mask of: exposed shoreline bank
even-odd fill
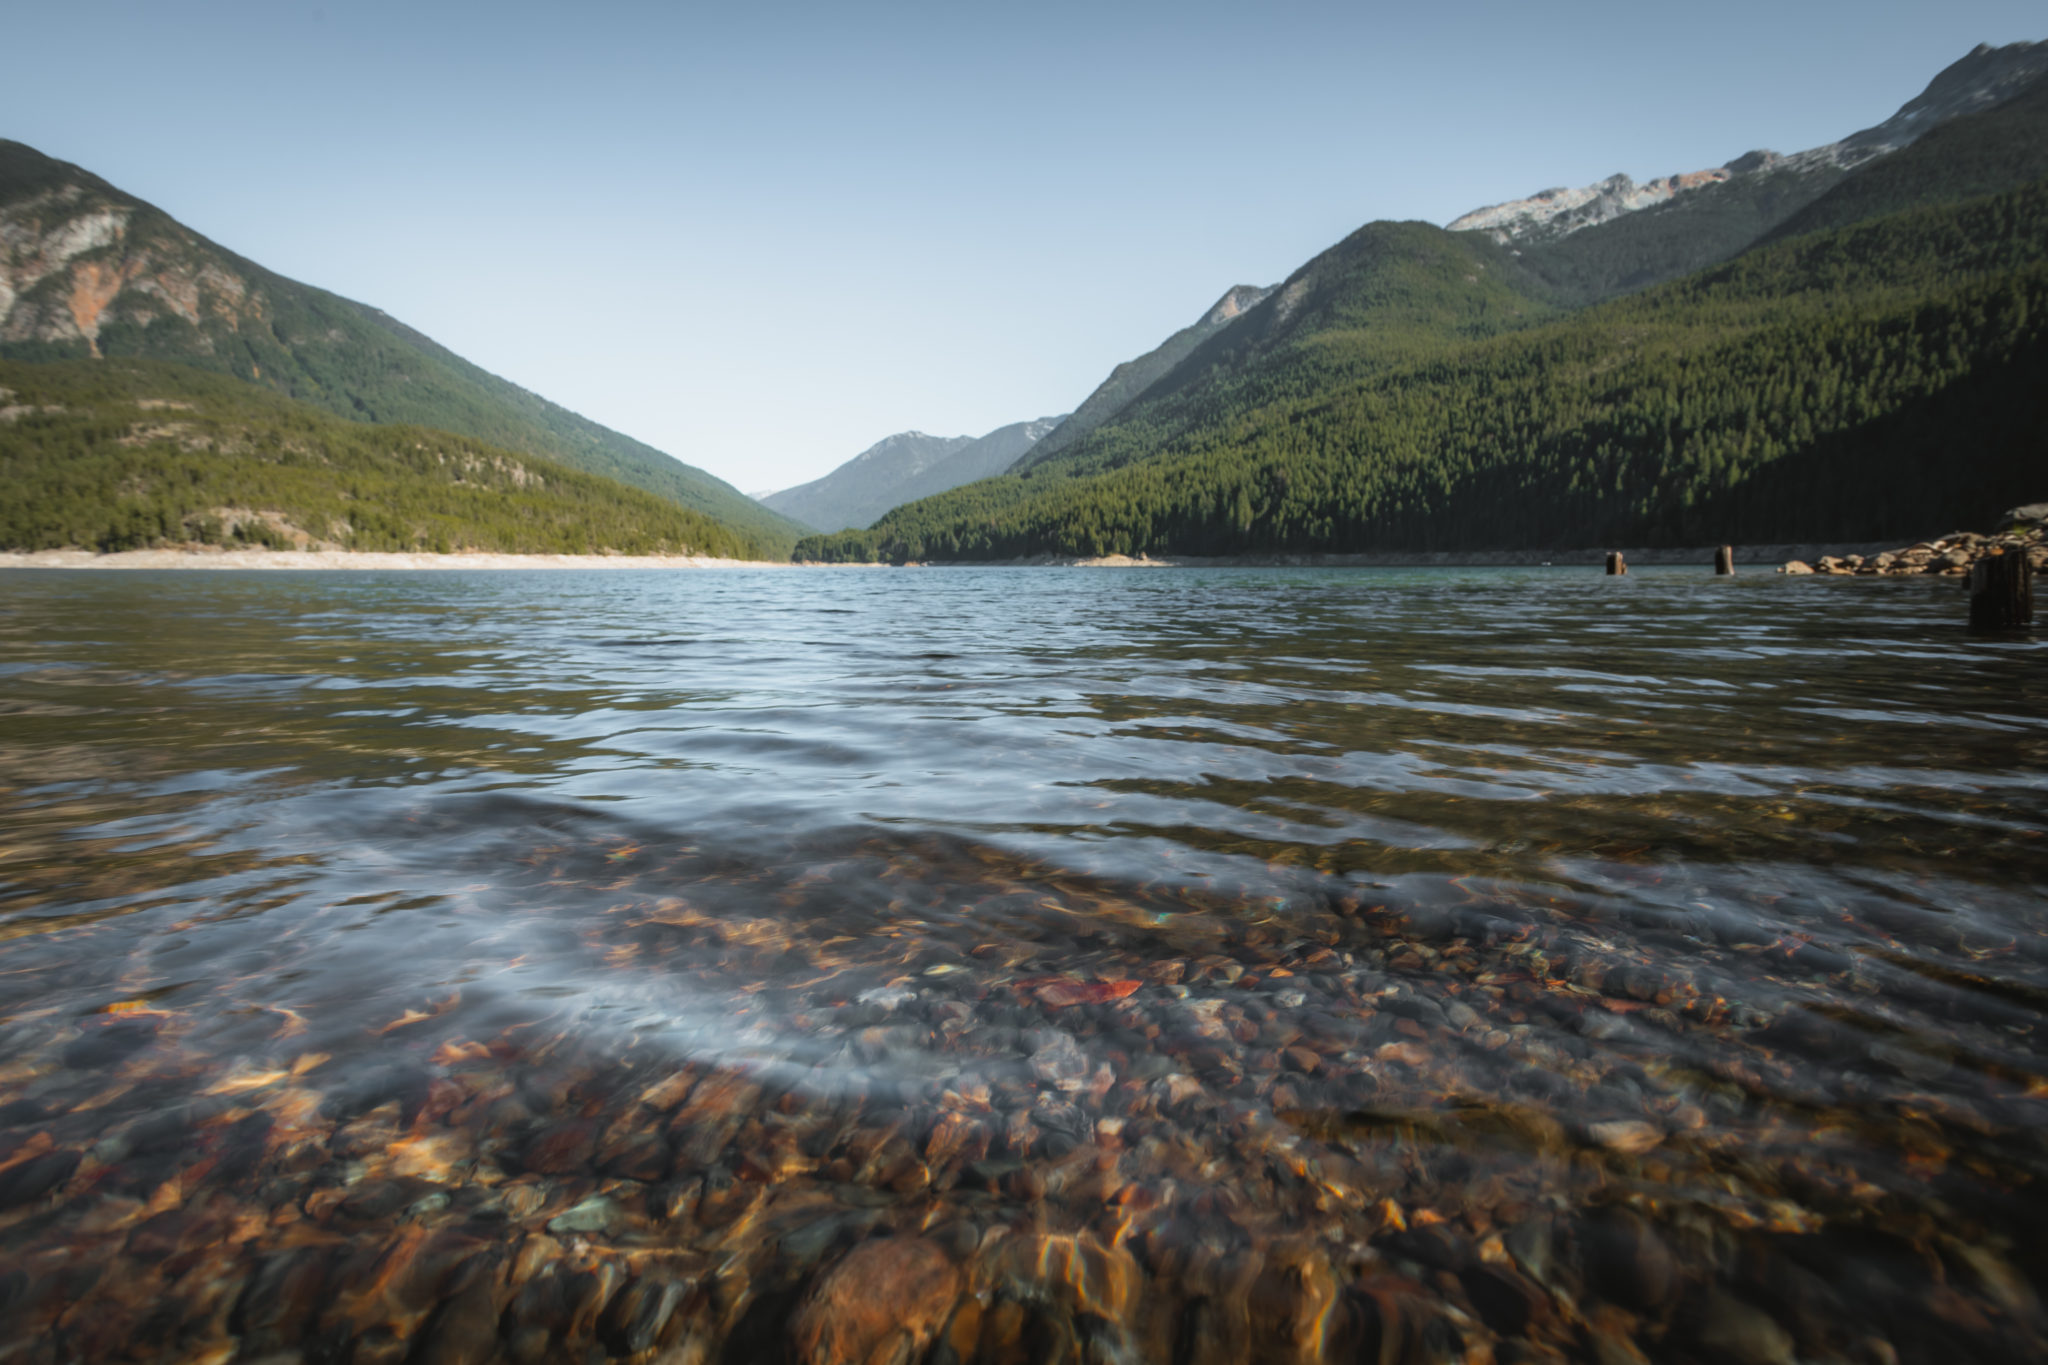
[[[1694,547],[1611,547],[1558,550],[1520,550],[1216,556],[1109,556],[1086,558],[1050,555],[999,561],[972,561],[975,565],[1116,568],[1292,567],[1361,567],[1365,568],[1575,566],[1601,568],[1610,549],[1619,548],[1630,565],[1699,566],[1711,569],[1716,546]],[[1740,545],[1733,547],[1737,564],[1778,566],[1791,559],[1876,553],[1889,547],[1889,542],[1807,543]]]
[[[320,551],[153,549],[104,553],[82,550],[57,550],[0,553],[0,568],[123,570],[394,570],[669,569],[792,568],[787,562],[725,559],[707,556],[655,556],[477,553],[431,553]]]
[[[373,571],[799,569],[873,569],[893,566],[877,562],[799,563],[690,556],[527,554],[489,552],[449,553],[187,549],[149,549],[108,553],[70,549],[0,553],[0,569]],[[1214,556],[1042,556],[992,561],[914,562],[906,567],[1247,568],[1602,567],[1608,548],[1521,550]],[[1894,550],[1893,542],[1807,543],[1735,545],[1736,564],[1777,567],[1791,562],[1867,558]],[[1695,547],[1620,547],[1630,566],[1712,566],[1715,546]]]

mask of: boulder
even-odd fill
[[[903,1365],[921,1357],[953,1310],[960,1291],[960,1273],[938,1245],[919,1237],[890,1237],[867,1241],[853,1250],[818,1281],[796,1315],[791,1327],[796,1359],[803,1365]]]

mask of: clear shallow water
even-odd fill
[[[1967,638],[1954,585],[1643,572],[927,570],[467,575],[6,574],[0,594],[0,1335],[21,1359],[462,1359],[847,1357],[866,1341],[843,1298],[904,1302],[919,1264],[934,1305],[903,1317],[906,1359],[2028,1360],[2043,1355],[2048,851],[2048,650]]]

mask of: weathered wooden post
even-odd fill
[[[1618,551],[1611,551],[1606,554],[1606,574],[1610,576],[1626,575],[1628,571],[1622,552]]]
[[[1716,576],[1731,576],[1735,573],[1732,546],[1722,545],[1716,549],[1714,559],[1714,572]]]
[[[1976,561],[1970,572],[1970,629],[1978,631],[2007,631],[2024,628],[2031,624],[2033,613],[2032,567],[2024,550],[1994,549]]]

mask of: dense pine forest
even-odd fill
[[[447,552],[691,554],[763,558],[760,544],[710,517],[638,489],[551,461],[420,426],[356,424],[236,379],[161,361],[123,360],[0,363],[0,507],[0,549],[21,550],[80,547],[106,551],[191,545]]]
[[[1726,185],[1526,250],[1420,223],[1372,223],[1312,261],[1236,324],[1209,339],[1112,419],[1074,441],[1048,443],[1007,474],[896,509],[869,529],[800,541],[798,559],[900,561],[1120,554],[1243,555],[1568,548],[1914,536],[1981,523],[2003,507],[2048,494],[2048,178],[2048,81],[2011,100],[1936,128],[1915,144],[1850,172],[1795,184],[1787,173]]]
[[[1354,333],[1325,330],[1254,365],[1139,406],[1053,461],[896,510],[870,530],[801,541],[797,556],[809,559],[1003,559],[1029,555],[1337,553],[1911,535],[1942,524],[1979,522],[2005,504],[2039,494],[2048,421],[2048,183],[2021,191],[1924,209],[1777,244],[1705,273],[1576,313],[1475,337],[1493,311],[1475,289],[1463,312],[1438,310],[1434,331],[1418,322]],[[1416,274],[1418,261],[1480,260],[1482,246],[1416,224],[1382,232],[1378,249]]]

